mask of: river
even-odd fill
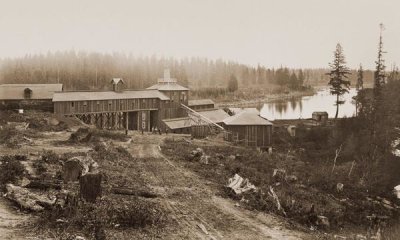
[[[267,103],[257,106],[260,111],[260,115],[272,121],[279,119],[304,119],[311,118],[314,111],[324,111],[328,112],[328,116],[332,119],[335,115],[336,111],[335,100],[336,102],[336,96],[330,94],[329,89],[318,90],[318,92],[311,96],[306,96],[276,101]],[[339,106],[339,112],[338,117],[350,117],[354,115],[356,110],[352,97],[358,93],[354,87],[349,92],[341,96],[340,100],[345,102]]]

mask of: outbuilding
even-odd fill
[[[196,111],[201,110],[210,109],[214,109],[215,107],[215,103],[210,99],[198,99],[194,100],[189,100],[188,105],[189,103],[188,107]]]
[[[313,112],[312,115],[312,119],[317,123],[315,124],[322,125],[326,125],[326,124],[328,120],[328,113],[325,111],[321,111],[323,112]]]
[[[64,89],[62,84],[0,84],[0,109],[33,109],[40,110],[53,111],[52,97],[55,92],[60,92]]]
[[[258,112],[252,111],[243,111],[235,115],[229,117],[224,120],[223,123],[225,130],[227,131],[225,135],[225,140],[233,142],[242,145],[263,148],[267,148],[271,146],[272,142],[273,124],[266,119],[260,116]]]

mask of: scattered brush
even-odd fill
[[[72,133],[69,139],[69,142],[74,143],[82,143],[95,142],[99,142],[103,139],[107,139],[121,141],[125,141],[129,138],[128,137],[122,133],[118,132],[112,132],[114,131],[96,129],[88,128],[79,128],[76,132]]]
[[[25,173],[25,168],[22,163],[18,160],[18,157],[7,155],[9,156],[4,156],[1,158],[0,173],[0,184],[4,185],[8,183],[15,183],[22,178]]]

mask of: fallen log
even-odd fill
[[[62,188],[61,184],[60,183],[45,181],[35,180],[31,180],[30,183],[25,186],[26,188],[37,189],[46,190],[50,189],[61,190]]]
[[[126,195],[137,196],[147,198],[155,198],[159,196],[157,194],[142,190],[135,190],[127,188],[112,188],[112,192],[115,194],[122,195]]]
[[[13,185],[14,184],[7,184],[6,187],[7,193],[6,191],[5,197],[13,201],[18,204],[21,208],[32,211],[37,212],[42,211],[47,208],[51,208],[55,201],[55,198],[54,200],[40,194],[32,192],[29,190],[25,188]]]

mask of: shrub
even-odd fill
[[[124,227],[144,227],[148,225],[154,226],[154,225],[163,223],[165,220],[165,216],[162,210],[157,204],[137,198],[132,200],[119,202],[119,204],[114,204],[110,202],[105,202],[102,208],[107,211],[100,211],[108,216],[104,219],[108,219],[109,223],[115,224],[119,224]]]
[[[114,227],[117,225],[127,228],[135,228],[158,225],[159,226],[165,223],[167,219],[166,214],[166,210],[161,207],[158,203],[151,202],[147,200],[136,197],[120,197],[113,196],[113,198],[106,197],[94,204],[87,202],[82,202],[66,207],[62,212],[60,209],[46,212],[43,213],[42,218],[46,223],[50,224],[54,223],[56,219],[63,218],[68,218],[68,225],[74,225],[77,227],[91,231],[97,226]]]
[[[14,183],[18,180],[22,178],[22,177],[25,172],[25,167],[13,156],[5,156],[1,158],[2,163],[0,166],[0,182],[1,184]]]
[[[58,163],[59,159],[59,157],[54,151],[48,150],[46,150],[42,152],[41,156],[41,160],[46,163]]]
[[[94,129],[92,130],[91,131],[92,135],[98,139],[99,138],[104,138],[121,141],[125,141],[127,140],[127,136],[124,134],[120,132],[104,130]]]
[[[70,137],[69,142],[78,143],[95,142],[99,142],[101,138],[109,139],[114,140],[121,141],[125,141],[127,140],[127,136],[121,132],[104,130],[96,129],[83,128],[79,128],[76,132],[72,133]]]
[[[14,148],[17,147],[19,142],[17,137],[15,136],[19,136],[19,135],[18,131],[14,128],[10,126],[5,126],[1,129],[0,130],[0,144],[3,144],[10,148]]]

